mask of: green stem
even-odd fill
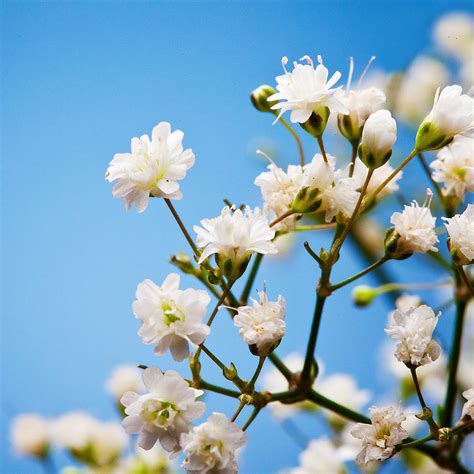
[[[317,141],[321,151],[321,153],[325,162],[328,163],[328,159],[326,153],[322,136],[318,136],[317,139]]]
[[[273,393],[272,392],[270,401],[272,402],[286,400],[291,398],[293,397],[298,393],[294,390],[288,390],[286,391]]]
[[[250,293],[257,274],[261,263],[263,259],[263,254],[257,254],[254,259],[254,261],[248,278],[240,298],[241,305],[246,305]]]
[[[462,265],[456,265],[456,269],[459,274],[459,275],[464,283],[471,294],[471,296],[474,296],[474,289],[469,280],[464,270]]]
[[[444,198],[443,193],[439,184],[435,181],[434,180],[429,167],[427,164],[425,159],[421,151],[418,155],[419,161],[429,180],[435,189],[436,192],[440,200],[440,201],[444,209]]]
[[[403,443],[397,446],[397,451],[408,448],[413,448],[425,444],[425,443],[434,439],[434,436],[435,435],[431,434],[421,439],[411,441],[407,443]]]
[[[260,356],[259,361],[257,367],[253,376],[248,384],[248,389],[251,393],[253,391],[255,384],[260,374],[264,364],[266,357],[267,356]]]
[[[240,402],[238,407],[232,417],[230,421],[232,422],[236,422],[235,421],[243,409],[245,405],[245,403],[244,402]]]
[[[261,409],[260,407],[255,407],[247,421],[242,428],[242,431],[246,431],[251,424],[257,416]]]
[[[225,302],[225,300],[229,294],[233,284],[233,282],[228,282],[228,283],[220,297],[212,313],[207,322],[208,327],[209,325],[210,327],[218,311],[220,306]]]
[[[292,378],[293,374],[276,354],[275,352],[274,352],[269,355],[270,360],[273,364],[288,381]]]
[[[324,230],[330,230],[335,228],[337,224],[331,223],[329,224],[309,225],[300,226],[296,226],[293,230],[293,232],[313,231]]]
[[[334,285],[330,286],[330,291],[334,291],[350,283],[371,272],[386,262],[391,258],[385,255],[362,271],[343,281]]]
[[[305,165],[305,160],[303,146],[301,140],[297,134],[289,124],[281,117],[280,116],[279,122],[288,130],[295,140],[298,146],[298,148],[300,159],[300,165],[303,166]]]
[[[207,348],[204,344],[200,344],[199,347],[218,367],[222,370],[227,370],[227,368],[225,364]]]
[[[274,219],[269,225],[269,227],[273,227],[274,226],[285,219],[286,218],[291,216],[296,213],[293,210],[289,209],[289,210]]]
[[[352,143],[352,153],[351,160],[349,168],[349,177],[352,177],[355,169],[355,163],[356,161],[359,144],[359,141],[357,141]]]
[[[232,390],[212,384],[207,382],[203,380],[201,380],[199,386],[201,388],[205,390],[210,391],[224,395],[234,398],[239,398],[241,394],[240,392]]]
[[[431,434],[436,435],[439,428],[433,419],[431,409],[428,408],[424,399],[419,383],[416,372],[416,368],[410,368],[410,370],[414,384],[417,395],[421,406],[423,410],[423,415],[426,415],[427,410],[430,415],[426,420],[430,428]]]

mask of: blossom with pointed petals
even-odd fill
[[[446,86],[442,91],[438,90],[435,96],[433,108],[420,125],[416,139],[416,147],[417,151],[435,150],[441,148],[450,142],[455,135],[473,136],[474,130],[474,99],[467,95],[462,93],[462,87],[458,85]]]
[[[420,207],[415,200],[411,206],[404,206],[403,212],[396,212],[392,214],[390,222],[394,225],[395,234],[393,237],[396,248],[395,250],[398,255],[409,255],[413,253],[425,253],[429,251],[438,251],[434,245],[438,240],[435,229],[436,218],[432,216],[429,206],[431,205],[432,193],[428,188],[424,205]]]
[[[474,140],[461,136],[456,136],[450,144],[439,151],[436,159],[430,165],[433,170],[433,177],[434,181],[444,184],[444,190],[446,194],[456,196],[464,202],[465,194],[474,192]]]
[[[145,344],[155,344],[155,351],[156,355],[162,355],[169,349],[175,361],[181,361],[189,356],[189,343],[198,345],[202,343],[210,333],[210,328],[202,322],[211,298],[206,291],[191,289],[179,290],[180,276],[175,273],[170,273],[166,278],[161,286],[157,286],[153,281],[147,279],[138,285],[136,293],[136,299],[133,304],[133,311],[137,319],[141,320],[142,324],[138,333]]]
[[[252,211],[248,205],[243,212],[239,209],[225,207],[217,218],[201,220],[201,226],[193,226],[197,236],[197,245],[203,250],[198,263],[202,262],[212,255],[216,253],[216,261],[220,269],[230,280],[234,280],[242,275],[250,258],[253,253],[272,254],[278,252],[272,241],[275,235],[275,230],[270,228],[268,220],[258,207]]]
[[[237,450],[245,445],[247,440],[244,432],[224,415],[220,413],[214,412],[209,417],[207,421],[198,426],[193,427],[190,431],[181,435],[181,444],[186,457],[182,465],[188,473],[197,474],[215,473],[228,474],[237,473],[238,469],[235,459],[235,454]]]
[[[277,302],[269,301],[265,291],[258,291],[259,301],[251,298],[252,306],[242,306],[237,309],[237,313],[233,320],[235,325],[239,328],[239,334],[243,339],[245,343],[249,345],[251,352],[256,355],[263,356],[267,355],[277,347],[285,333],[286,326],[285,321],[285,299],[279,294]]]
[[[106,179],[110,182],[117,181],[113,189],[113,197],[123,198],[127,211],[134,204],[138,213],[145,211],[150,196],[172,199],[181,199],[182,195],[179,189],[178,181],[184,179],[188,170],[192,167],[195,161],[194,155],[190,149],[183,150],[182,142],[184,134],[179,130],[172,132],[170,124],[166,122],[162,122],[152,129],[151,140],[147,135],[132,138],[131,145],[131,153],[118,153],[113,158],[106,173]]]
[[[348,113],[348,109],[340,100],[335,97],[335,93],[337,89],[332,88],[342,76],[338,70],[328,81],[328,69],[320,62],[315,68],[311,59],[307,55],[301,59],[307,60],[307,64],[303,64],[294,62],[294,68],[292,72],[287,72],[286,65],[288,61],[287,57],[282,58],[282,63],[285,74],[276,77],[277,84],[276,88],[278,92],[268,97],[268,101],[280,101],[271,108],[280,111],[280,116],[287,111],[291,111],[290,120],[294,123],[302,123],[307,122],[313,112],[317,112],[322,109],[327,108],[335,112],[344,114]]]
[[[26,455],[42,458],[47,454],[50,444],[50,424],[47,420],[40,416],[35,414],[27,414],[25,413],[14,418],[12,423],[10,436],[13,448],[17,454]]]
[[[162,447],[169,452],[178,452],[180,448],[179,439],[182,433],[188,432],[192,425],[191,421],[202,416],[205,410],[205,403],[194,400],[204,392],[189,387],[187,382],[176,372],[170,370],[163,373],[158,367],[148,367],[143,374],[143,379],[147,392],[143,395],[133,392],[126,392],[120,401],[125,407],[126,416],[122,423],[128,433],[139,433],[138,445],[145,450],[150,450],[158,440]]]
[[[395,355],[397,359],[410,367],[416,367],[427,364],[437,359],[440,355],[441,349],[438,343],[432,339],[434,330],[438,322],[438,318],[430,307],[425,305],[417,306],[404,311],[397,309],[393,315],[393,320],[389,327],[385,330],[389,336],[399,341],[397,345]]]
[[[451,253],[455,256],[458,262],[463,265],[473,263],[474,259],[474,204],[468,204],[464,212],[456,215],[451,218],[442,218],[446,221],[445,226],[449,235],[449,245]]]
[[[382,461],[388,458],[394,453],[395,447],[408,437],[408,433],[402,426],[402,422],[406,420],[406,416],[402,413],[397,408],[389,406],[379,408],[374,406],[370,408],[371,421],[371,425],[359,423],[352,429],[351,433],[354,437],[362,440],[362,449],[356,459],[357,464],[366,465],[372,461]]]
[[[143,388],[141,373],[140,369],[133,365],[121,365],[116,367],[115,367],[112,373],[106,382],[105,386],[107,390],[115,399],[119,400],[126,391],[142,392]]]
[[[464,403],[462,411],[462,418],[465,417],[469,417],[474,420],[474,388],[470,388],[462,393],[463,396],[467,401]]]
[[[341,453],[328,438],[323,438],[321,439],[310,441],[306,449],[300,454],[299,459],[300,463],[299,467],[288,470],[288,474],[345,474],[346,470],[341,458]]]

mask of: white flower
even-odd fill
[[[200,425],[195,427],[190,431],[181,435],[181,443],[186,456],[182,465],[188,473],[198,474],[213,473],[232,474],[238,471],[235,459],[235,451],[246,444],[246,436],[244,432],[233,423],[229,421],[225,415],[214,412],[206,421]]]
[[[474,45],[474,21],[471,15],[459,12],[452,12],[442,16],[437,22],[433,31],[433,35],[436,42],[441,49],[456,56],[461,59],[471,55]]]
[[[439,357],[441,349],[437,342],[432,339],[433,332],[438,322],[438,318],[430,307],[422,305],[415,308],[411,308],[406,311],[396,310],[393,316],[393,323],[385,330],[389,336],[399,341],[397,345],[395,355],[398,360],[411,367],[416,367],[427,364],[435,360]]]
[[[442,91],[438,89],[435,95],[433,107],[431,111],[425,118],[421,124],[416,137],[416,149],[419,151],[438,149],[447,144],[456,135],[472,136],[474,131],[474,100],[469,96],[462,93],[462,87],[458,85],[446,86]]]
[[[118,400],[119,400],[126,391],[131,391],[140,392],[143,390],[143,386],[140,369],[132,365],[121,365],[116,367],[115,367],[109,378],[106,382],[105,386],[108,392]]]
[[[272,163],[268,167],[269,171],[263,172],[256,178],[254,183],[260,188],[264,203],[264,213],[274,212],[275,217],[282,215],[290,209],[295,198],[298,192],[301,188],[304,180],[303,167],[295,165],[289,165],[286,172]],[[294,227],[296,220],[295,216],[289,216],[275,226],[275,230],[290,229]]]
[[[52,428],[53,438],[58,446],[71,450],[79,451],[85,449],[89,443],[91,430],[92,431],[96,425],[96,421],[90,414],[83,412],[71,412],[63,415],[53,422]]]
[[[362,444],[363,448],[356,458],[357,463],[366,465],[371,461],[381,461],[387,459],[393,454],[395,446],[401,443],[404,439],[408,437],[408,433],[402,426],[402,422],[406,419],[405,415],[396,408],[392,407],[383,407],[379,408],[374,406],[370,408],[371,420],[371,425],[358,423],[351,433],[354,437],[362,440]]]
[[[389,311],[387,324],[389,325],[393,324],[394,320],[393,318],[396,310],[403,311],[401,312],[406,312],[413,308],[419,307],[422,303],[421,299],[418,295],[414,295],[405,293],[396,298],[395,305],[396,309],[390,312]]]
[[[367,196],[373,194],[380,185],[390,176],[393,171],[393,169],[388,162],[374,170],[371,178],[367,187]],[[363,164],[360,159],[356,158],[354,166],[353,177],[356,181],[357,188],[361,188],[365,181],[369,170],[366,165]],[[378,201],[383,197],[391,194],[399,189],[397,182],[402,178],[404,172],[400,171],[386,186],[385,185],[376,197]]]
[[[463,396],[467,401],[464,403],[462,411],[462,418],[466,416],[471,417],[469,418],[474,419],[474,388],[471,388],[463,392]]]
[[[244,342],[250,346],[252,353],[262,356],[267,355],[274,350],[281,340],[285,333],[286,324],[284,320],[285,316],[285,300],[280,294],[275,302],[269,301],[265,291],[258,292],[260,302],[252,298],[252,306],[242,306],[238,308],[238,312],[234,318],[234,325],[239,328],[239,335],[243,338]]]
[[[474,140],[461,136],[456,136],[450,144],[439,151],[437,155],[437,160],[434,160],[430,165],[433,170],[433,180],[439,183],[444,183],[444,189],[447,194],[451,194],[456,196],[463,201],[466,193],[470,193],[474,192]]]
[[[202,322],[211,298],[206,291],[190,289],[179,290],[180,276],[174,272],[166,277],[161,287],[148,279],[139,284],[136,291],[136,299],[133,304],[133,311],[135,316],[143,322],[138,333],[145,344],[155,344],[155,354],[162,355],[169,349],[175,361],[181,361],[189,356],[189,343],[198,345],[202,343],[209,334],[211,329]]]
[[[244,213],[239,209],[224,208],[218,217],[211,219],[205,219],[201,221],[201,226],[193,226],[197,236],[197,245],[204,249],[198,262],[201,263],[213,254],[217,254],[216,260],[223,273],[231,278],[235,279],[241,276],[250,257],[253,253],[272,254],[277,252],[276,248],[272,241],[275,235],[275,230],[269,227],[268,219],[261,213],[259,207],[252,210],[247,206]]]
[[[411,206],[404,206],[403,212],[396,212],[392,214],[390,222],[394,225],[395,232],[398,234],[397,251],[401,253],[424,253],[430,251],[438,251],[434,245],[438,240],[435,231],[436,218],[432,216],[429,206],[431,205],[432,193],[428,188],[425,202],[421,208],[415,200]]]
[[[300,466],[289,470],[289,474],[344,474],[346,471],[343,463],[341,460],[340,451],[326,438],[313,440],[309,443],[307,448],[299,455]]]
[[[353,377],[347,374],[337,373],[326,377],[316,383],[316,387],[317,391],[327,398],[332,400],[353,410],[358,411],[370,400],[371,396],[369,390],[361,390]],[[324,409],[323,413],[332,425],[339,428],[343,426],[347,421],[347,419],[329,410]]]
[[[282,58],[282,63],[285,74],[276,77],[277,84],[276,88],[278,92],[268,98],[268,101],[281,101],[271,107],[273,110],[280,110],[280,116],[287,111],[291,111],[290,120],[294,123],[304,123],[309,119],[312,113],[326,107],[335,112],[346,114],[348,110],[335,96],[336,89],[332,88],[342,76],[338,70],[328,81],[328,69],[320,62],[315,69],[311,59],[307,56],[301,58],[306,60],[308,64],[301,64],[294,61],[294,68],[292,72],[288,72],[285,67],[288,61],[286,57]]]
[[[44,457],[48,451],[50,443],[50,425],[48,421],[40,416],[35,414],[23,414],[14,418],[12,423],[10,436],[13,448],[17,454],[24,455],[29,455],[37,457]]]
[[[378,168],[387,162],[391,154],[393,145],[397,137],[397,127],[395,121],[388,110],[379,110],[368,117],[363,129],[362,136],[362,141],[359,147],[359,155],[364,164],[370,168]]]
[[[173,462],[170,460],[169,455],[160,445],[157,444],[149,450],[144,450],[138,446],[136,449],[134,455],[124,459],[113,473],[114,474],[136,474],[140,473],[147,474],[170,474],[175,473]]]
[[[446,221],[445,225],[449,235],[450,248],[451,252],[460,253],[460,260],[465,260],[461,263],[465,264],[472,263],[474,259],[474,204],[468,204],[464,212],[456,215],[451,218],[442,218]]]
[[[97,422],[90,434],[90,449],[94,463],[99,466],[107,466],[117,461],[126,447],[128,442],[128,438],[123,428],[119,423],[111,422]]]
[[[397,116],[405,121],[418,125],[423,118],[427,115],[433,103],[433,98],[438,88],[446,85],[449,81],[449,73],[445,65],[439,61],[430,57],[420,56],[413,61],[408,69],[403,75],[399,86],[395,96],[395,111]]]
[[[143,212],[148,204],[149,196],[162,197],[169,199],[181,199],[182,195],[179,189],[178,181],[185,178],[187,170],[191,168],[195,161],[194,155],[190,149],[184,150],[182,145],[183,131],[177,130],[171,133],[170,123],[162,122],[153,128],[151,139],[145,134],[139,138],[134,137],[131,142],[131,153],[117,153],[111,162],[106,174],[106,179],[110,182],[118,180],[113,189],[113,197],[123,198],[128,211],[134,202],[138,212]]]
[[[191,420],[198,418],[205,412],[205,403],[194,400],[204,392],[189,387],[186,381],[176,372],[170,370],[163,373],[156,367],[150,367],[144,370],[143,379],[147,392],[144,396],[133,392],[128,392],[123,395],[121,402],[125,407],[126,418],[122,422],[128,433],[140,433],[138,440],[138,445],[145,450],[151,449],[158,439],[165,451],[174,452],[179,451],[179,438],[181,434],[189,431],[191,427]]]

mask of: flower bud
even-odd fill
[[[367,306],[375,299],[378,294],[377,290],[368,286],[362,285],[358,285],[360,286],[355,287],[352,293],[353,300],[356,305],[362,307]]]
[[[380,110],[370,115],[366,122],[362,134],[362,141],[358,150],[358,154],[361,160],[368,168],[373,169],[378,168],[386,163],[392,154],[392,149],[397,137],[397,130],[396,123],[388,110]]]
[[[330,113],[330,109],[327,107],[320,107],[313,111],[309,119],[305,122],[300,124],[302,128],[315,138],[321,137],[325,130]]]
[[[223,254],[216,254],[215,259],[218,266],[224,276],[226,277],[228,281],[233,282],[242,276],[245,271],[250,260],[250,255],[246,256],[241,259],[234,259],[227,256]]]
[[[292,203],[291,210],[298,214],[311,213],[315,212],[321,205],[321,198],[320,193],[318,188],[312,188],[308,186],[304,186],[300,190]]]
[[[273,88],[267,85],[262,85],[256,89],[251,93],[250,98],[252,103],[256,109],[262,112],[268,112],[275,113],[271,109],[272,106],[278,103],[278,101],[268,101],[267,99],[276,93],[276,92]]]
[[[384,241],[385,255],[392,259],[399,260],[403,260],[408,258],[413,255],[414,252],[403,248],[401,240],[401,236],[396,232],[394,228],[389,228],[386,233]]]
[[[341,133],[349,142],[354,143],[358,143],[361,137],[362,133],[362,127],[359,126],[359,120],[351,114],[343,115],[345,114],[338,114],[337,119],[338,128]]]
[[[178,267],[183,273],[188,274],[192,274],[196,271],[189,257],[186,253],[182,252],[179,252],[179,253],[171,257],[171,263]]]

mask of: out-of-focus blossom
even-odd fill
[[[35,414],[23,414],[14,418],[11,428],[10,436],[13,448],[18,455],[27,455],[42,458],[48,453],[51,435],[50,430],[50,423],[44,418]]]
[[[109,378],[107,380],[105,386],[107,390],[115,399],[119,400],[126,391],[131,391],[140,392],[144,389],[140,369],[132,365],[122,365],[115,367]]]

